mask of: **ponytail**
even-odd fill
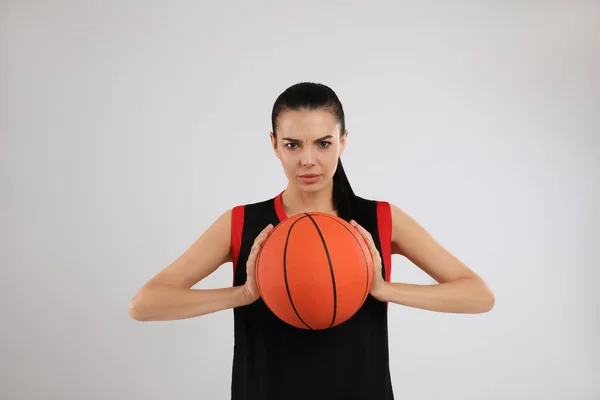
[[[355,202],[356,196],[346,175],[340,158],[338,161],[337,169],[333,177],[333,189],[332,198],[334,206],[336,209],[339,217],[348,221],[353,218],[353,206]]]

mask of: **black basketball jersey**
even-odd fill
[[[389,367],[387,305],[369,295],[363,305],[353,317],[338,326],[322,330],[307,330],[294,327],[282,321],[272,313],[261,299],[247,306],[234,308],[234,351],[232,371],[231,400],[346,400],[393,400],[393,393]],[[262,202],[234,207],[232,219],[232,255],[234,270],[233,286],[243,285],[246,281],[246,261],[256,236],[270,223],[275,226],[286,218],[280,194],[274,198]],[[389,203],[359,198],[352,210],[352,218],[370,232],[381,255],[383,264],[382,272],[384,279],[389,280],[391,269],[391,215]]]

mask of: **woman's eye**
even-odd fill
[[[287,143],[285,146],[288,148],[292,149],[297,148],[295,147],[299,144],[295,143]]]
[[[321,148],[326,148],[330,146],[331,144],[331,142],[326,142],[326,141],[324,142],[320,142],[319,145]]]

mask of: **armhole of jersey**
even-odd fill
[[[231,237],[231,253],[233,268],[233,281],[235,281],[236,269],[242,241],[242,236],[244,221],[244,206],[237,206],[232,209]]]
[[[391,208],[389,203],[384,201],[377,201],[377,211],[378,229],[382,253],[382,257],[384,264],[385,280],[389,282],[391,279],[391,260],[392,256],[391,251],[392,229],[392,225]]]

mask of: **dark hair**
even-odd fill
[[[273,134],[276,135],[277,119],[281,113],[285,111],[312,110],[322,110],[327,111],[333,114],[340,125],[340,136],[345,132],[345,116],[342,104],[334,91],[329,87],[323,84],[310,82],[301,82],[288,88],[278,96],[274,104],[271,117],[272,129]],[[341,218],[348,220],[352,218],[352,210],[356,197],[347,178],[340,158],[333,179],[333,191],[332,198],[333,204],[338,213]]]

